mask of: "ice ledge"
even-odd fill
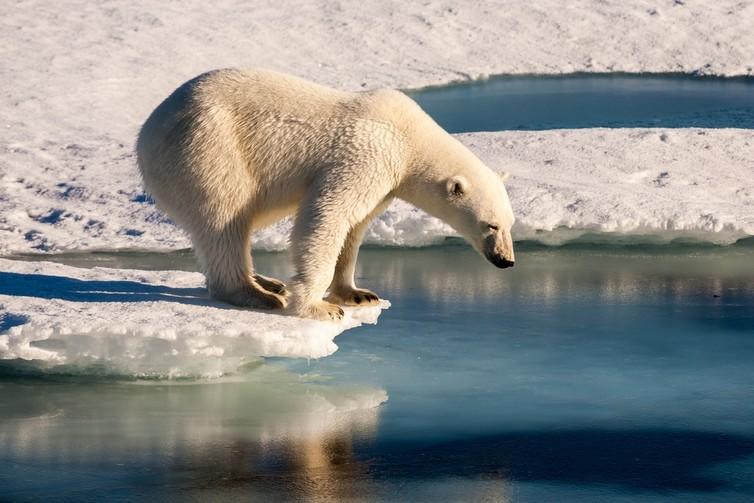
[[[0,359],[33,360],[39,364],[56,367],[105,367],[108,372],[132,375],[187,376],[215,376],[234,371],[242,364],[257,357],[286,357],[317,358],[329,355],[338,350],[333,338],[346,330],[366,323],[375,324],[381,312],[390,305],[386,300],[378,307],[347,309],[345,319],[340,323],[323,322],[236,308],[208,299],[201,274],[176,271],[150,271],[97,268],[83,269],[47,262],[28,262],[0,259]]]

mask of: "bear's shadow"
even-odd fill
[[[191,305],[199,305],[230,309],[239,309],[233,306],[209,299],[207,288],[182,288],[141,283],[136,281],[116,280],[84,280],[60,276],[6,272],[0,272],[0,295],[21,296],[80,302],[138,302],[159,301],[172,302]]]

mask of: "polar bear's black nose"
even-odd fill
[[[495,254],[491,253],[486,253],[486,258],[494,265],[499,268],[508,268],[514,266],[514,261],[509,260],[500,255]]]
[[[513,267],[515,263],[516,262],[505,259],[500,259],[499,261],[495,262],[495,265],[500,268],[506,268]]]

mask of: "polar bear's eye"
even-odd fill
[[[496,232],[500,229],[499,228],[497,225],[489,224],[487,226],[488,230]]]

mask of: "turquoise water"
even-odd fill
[[[377,325],[347,331],[336,340],[341,348],[333,356],[316,361],[272,359],[257,363],[231,380],[212,382],[128,382],[77,377],[3,377],[0,381],[0,499],[14,501],[48,499],[59,501],[115,500],[374,501],[753,501],[754,491],[754,247],[746,241],[731,247],[608,247],[577,245],[557,249],[519,245],[516,268],[500,271],[463,245],[414,250],[363,249],[358,281],[392,300]],[[192,269],[193,263],[189,254],[89,254],[58,257],[68,264]],[[262,254],[255,259],[261,272],[284,277],[291,273],[284,255]],[[385,396],[389,398],[381,407],[364,409],[358,405]]]
[[[720,78],[679,75],[572,74],[560,76],[506,76],[459,84],[411,91],[410,95],[442,126],[451,133],[481,131],[609,127],[613,128],[646,127],[678,128],[685,127],[726,128],[754,128],[754,78]]]

